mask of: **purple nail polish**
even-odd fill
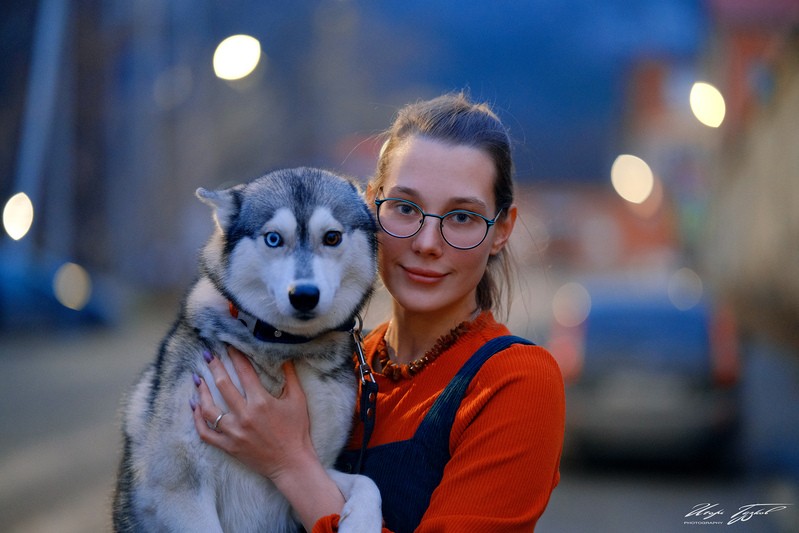
[[[201,383],[200,377],[195,373],[193,373],[192,376],[195,386],[199,387]]]
[[[194,397],[190,398],[189,403],[192,410],[193,411],[195,411],[197,406],[197,402]]]
[[[206,363],[210,363],[213,359],[213,355],[208,351],[207,350],[203,352],[203,356]]]

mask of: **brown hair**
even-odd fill
[[[501,217],[507,216],[507,210],[514,202],[513,167],[511,153],[511,140],[506,128],[487,103],[472,103],[463,92],[441,95],[436,98],[407,105],[399,111],[391,127],[385,134],[387,138],[379,156],[376,174],[372,181],[373,190],[377,191],[385,181],[391,155],[400,144],[410,137],[417,136],[453,144],[470,146],[486,153],[493,160],[495,171],[494,184],[495,208],[502,211]],[[511,267],[510,252],[506,245],[499,253],[490,257],[486,270],[477,287],[477,304],[480,309],[509,312],[511,291]]]

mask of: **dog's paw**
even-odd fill
[[[345,504],[341,512],[338,529],[339,533],[369,533],[374,532],[379,533],[382,529],[382,523],[381,498],[379,490],[372,480],[365,476],[359,475],[346,474],[331,470],[330,475],[341,491],[345,498]]]

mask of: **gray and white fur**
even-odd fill
[[[118,532],[194,531],[203,532],[290,532],[299,528],[288,503],[270,481],[256,474],[225,453],[199,440],[188,403],[196,394],[191,373],[199,374],[211,388],[216,405],[228,411],[202,356],[207,351],[219,355],[240,390],[240,385],[225,348],[231,344],[248,355],[266,389],[277,396],[285,379],[280,365],[292,359],[307,399],[314,446],[347,500],[339,531],[360,532],[381,530],[380,495],[369,478],[342,474],[331,469],[348,437],[356,399],[356,379],[353,372],[354,341],[347,330],[371,293],[376,273],[376,224],[357,187],[352,182],[320,169],[302,168],[275,171],[245,184],[214,191],[198,189],[197,196],[214,209],[215,231],[201,252],[199,277],[186,295],[177,320],[162,342],[156,358],[145,370],[123,403],[123,451],[113,503],[113,527]],[[256,323],[270,335],[256,337],[253,332]],[[239,310],[238,319],[231,315],[230,304]]]

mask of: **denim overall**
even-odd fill
[[[458,409],[469,384],[481,367],[491,356],[513,344],[534,344],[526,339],[513,336],[504,336],[492,339],[480,348],[463,366],[436,400],[411,439],[368,448],[364,451],[361,473],[371,478],[379,487],[382,499],[382,510],[386,527],[397,533],[410,533],[418,526],[428,506],[433,492],[442,479],[445,466],[449,460],[449,442],[451,429]],[[345,472],[355,472],[360,450],[345,450],[338,459],[337,468]]]

